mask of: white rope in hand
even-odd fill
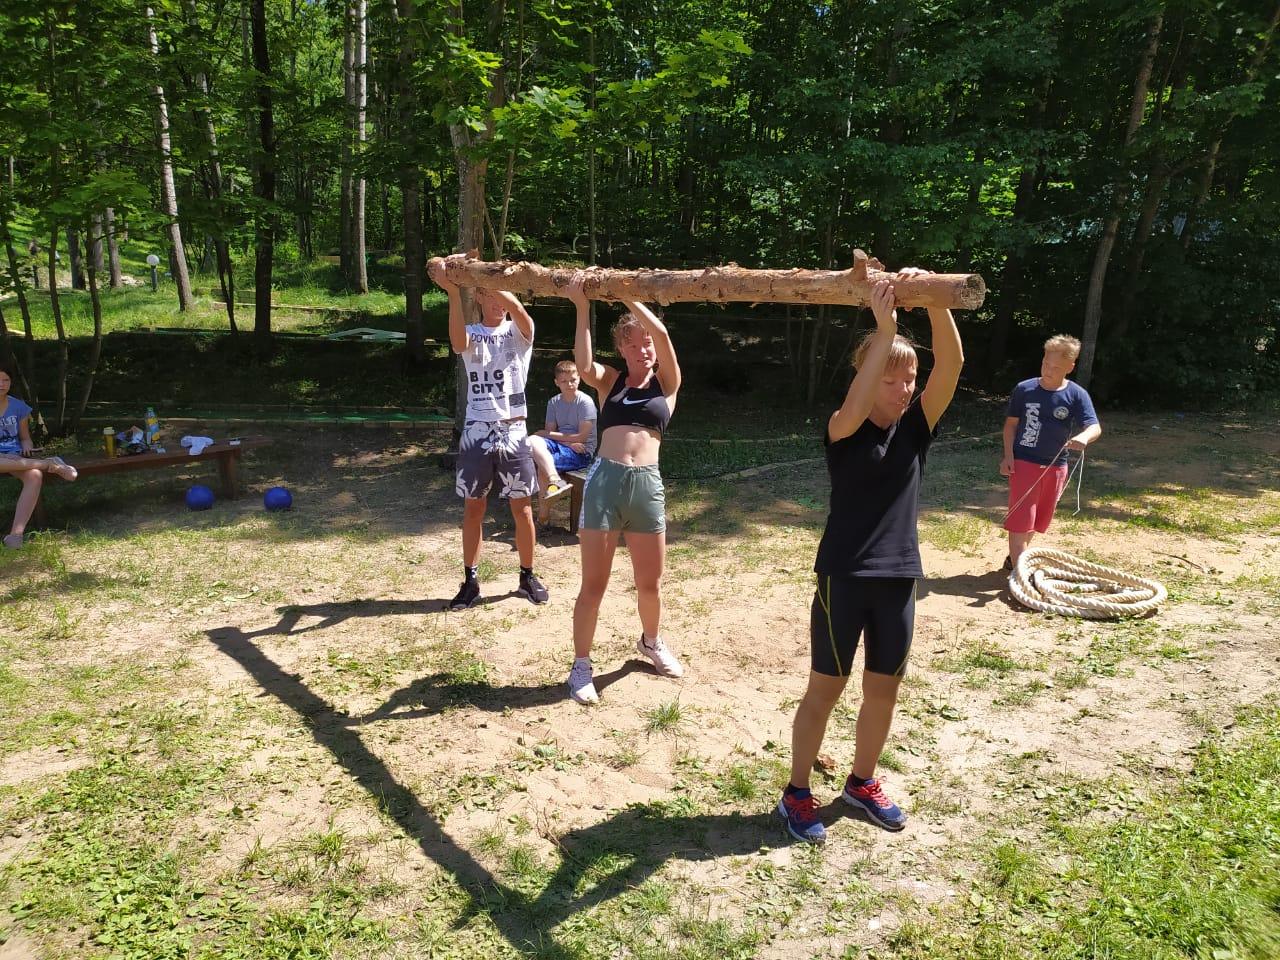
[[[1086,561],[1060,550],[1033,547],[1024,551],[1009,578],[1009,590],[1022,606],[1043,612],[1089,619],[1103,620],[1142,616],[1156,610],[1167,598],[1167,589],[1159,582],[1134,576],[1117,569]]]

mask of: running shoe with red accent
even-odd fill
[[[826,840],[826,829],[818,817],[818,803],[809,790],[805,789],[783,794],[777,806],[777,813],[784,820],[787,830],[794,838],[811,843],[820,844]]]
[[[850,773],[841,795],[843,800],[852,806],[863,810],[877,824],[890,831],[900,831],[906,826],[907,816],[886,796],[878,779],[861,781]]]

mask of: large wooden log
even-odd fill
[[[590,299],[613,301],[625,299],[667,304],[681,301],[869,305],[871,285],[879,279],[895,277],[879,261],[855,250],[854,267],[845,271],[748,269],[732,264],[695,270],[626,270],[594,267],[586,269],[585,292]],[[530,262],[482,261],[459,254],[446,258],[432,258],[444,264],[446,279],[459,286],[504,290],[528,297],[563,297],[575,270],[562,268],[547,268]],[[986,291],[984,280],[977,274],[926,274],[894,280],[895,295],[898,306],[961,309],[975,309],[983,303]]]

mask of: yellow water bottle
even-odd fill
[[[151,448],[155,446],[159,431],[159,424],[158,419],[153,407],[149,406],[146,410],[145,421],[144,442],[147,447]]]
[[[115,432],[113,427],[103,427],[103,447],[104,453],[107,458],[112,458],[116,456],[116,441]]]

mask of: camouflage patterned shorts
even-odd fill
[[[500,486],[500,495],[505,498],[524,498],[532,496],[537,486],[536,474],[528,439],[526,421],[520,419],[508,421],[467,421],[462,434],[457,464],[457,494],[465,498],[486,498],[496,476]]]

